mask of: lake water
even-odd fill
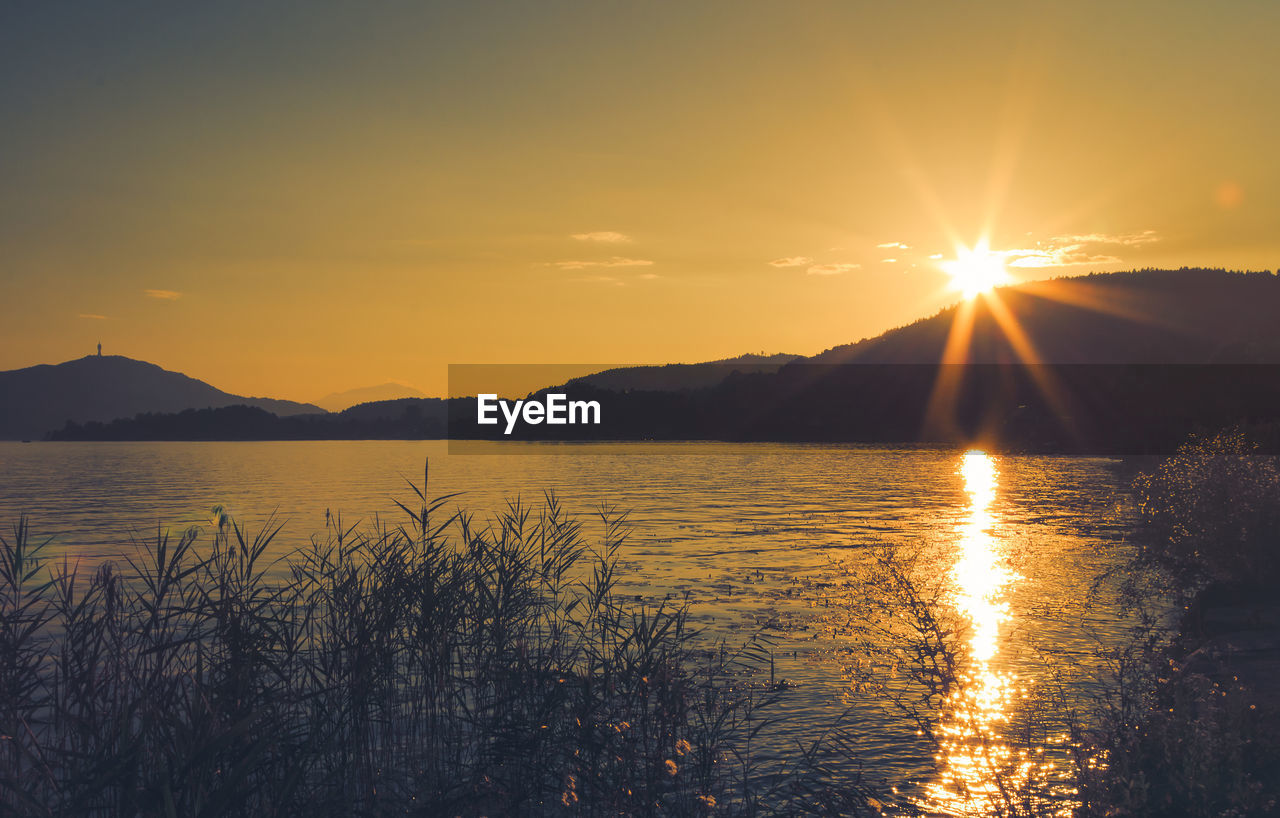
[[[984,763],[1010,761],[1001,733],[1020,709],[1045,699],[1052,684],[1087,685],[1099,647],[1121,641],[1127,621],[1114,606],[1089,596],[1095,577],[1119,558],[1125,527],[1122,481],[1110,460],[822,445],[734,444],[496,444],[504,454],[449,456],[444,442],[357,441],[343,442],[94,443],[0,443],[0,525],[6,531],[25,512],[35,534],[53,537],[49,553],[90,564],[119,555],[135,537],[145,541],[160,525],[176,531],[209,523],[216,504],[254,531],[273,514],[286,525],[276,545],[282,552],[324,530],[326,514],[340,512],[345,523],[398,517],[393,499],[409,500],[408,480],[421,484],[425,462],[430,464],[429,494],[464,493],[453,502],[482,516],[516,497],[540,503],[544,491],[554,491],[570,509],[588,515],[602,503],[630,511],[631,536],[622,554],[627,592],[649,600],[687,598],[708,639],[742,640],[762,630],[775,640],[776,674],[795,684],[783,694],[773,741],[780,746],[821,734],[846,708],[866,776],[911,793],[914,800],[946,814],[982,814],[983,807],[960,792],[982,793]],[[852,690],[846,647],[830,626],[847,568],[857,571],[879,545],[928,554],[931,578],[949,583],[947,603],[964,623],[971,670],[962,693],[943,707],[941,750],[925,742],[898,709]]]

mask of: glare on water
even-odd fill
[[[1033,776],[1044,777],[1050,764],[1039,753],[1011,742],[1007,734],[1014,708],[1025,692],[1014,674],[998,667],[1002,626],[1011,619],[1008,592],[1019,576],[1007,567],[1008,560],[994,534],[999,522],[992,510],[1000,482],[996,459],[980,451],[970,451],[964,455],[958,468],[969,500],[967,514],[958,531],[956,560],[951,570],[955,607],[969,628],[967,668],[947,703],[947,712],[938,728],[940,777],[926,788],[926,807],[954,815],[977,816],[998,813],[1013,793],[1025,792]]]

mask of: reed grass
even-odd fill
[[[647,605],[618,593],[618,550],[628,533],[625,513],[600,508],[598,541],[550,494],[536,507],[514,501],[487,522],[451,507],[455,496],[429,497],[425,479],[396,522],[346,527],[339,517],[285,560],[271,559],[279,523],[251,535],[223,513],[209,529],[158,534],[131,557],[82,577],[73,563],[46,560],[24,517],[0,543],[0,814],[21,816],[456,815],[660,815],[873,814],[867,791],[830,768],[831,747],[808,746],[762,770],[754,743],[782,692],[757,678],[770,656],[757,640],[733,650],[696,640],[685,605]]]

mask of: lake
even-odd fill
[[[451,455],[440,441],[100,443],[0,443],[0,524],[5,532],[25,512],[37,537],[53,537],[47,553],[89,566],[118,556],[135,540],[154,538],[157,527],[210,526],[213,506],[220,506],[253,532],[273,516],[285,526],[275,545],[281,555],[324,530],[327,515],[340,513],[345,524],[398,520],[394,499],[408,501],[430,463],[429,495],[463,492],[451,502],[482,517],[516,497],[537,504],[548,491],[586,519],[603,503],[630,512],[631,535],[621,554],[626,593],[645,601],[686,600],[708,643],[738,644],[758,633],[772,640],[776,676],[787,680],[768,739],[778,750],[819,735],[844,713],[867,778],[907,791],[916,802],[945,814],[981,814],[964,792],[982,794],[984,763],[1017,753],[1001,736],[1021,710],[1046,701],[1052,689],[1087,690],[1102,648],[1122,642],[1128,621],[1116,605],[1090,593],[1096,577],[1120,558],[1126,529],[1124,483],[1111,460],[1060,456],[999,456],[976,452],[782,444],[494,444],[495,455]],[[847,581],[868,565],[877,545],[921,555],[930,580],[947,583],[946,603],[963,624],[970,669],[962,693],[943,705],[940,750],[923,740],[901,710],[853,687],[858,675],[839,626],[842,602],[861,593]]]

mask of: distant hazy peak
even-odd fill
[[[317,405],[331,412],[339,412],[353,406],[365,403],[406,398],[426,398],[425,394],[413,387],[395,382],[389,382],[378,385],[362,387],[329,394],[316,401]]]

